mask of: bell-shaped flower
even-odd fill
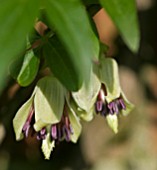
[[[96,102],[95,103],[95,107],[96,113],[100,113],[101,115],[105,116],[107,121],[109,125],[116,134],[118,131],[118,114],[127,115],[134,107],[126,98],[124,94],[121,89],[119,79],[118,70],[118,66],[115,60],[110,58],[102,58],[100,59],[99,72],[99,77],[102,84],[101,83],[101,88],[99,91]]]
[[[49,159],[51,151],[55,145],[55,143],[60,141],[64,139],[68,141],[76,142],[81,132],[81,126],[79,120],[74,111],[70,107],[65,100],[67,91],[65,89],[57,79],[51,76],[43,78],[39,80],[34,90],[32,95],[25,104],[24,103],[18,111],[13,120],[13,124],[16,137],[16,140],[21,140],[24,136],[28,137],[31,127],[38,140],[42,140],[42,149],[46,159]]]

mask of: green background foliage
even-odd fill
[[[26,38],[33,28],[36,21],[41,19],[40,18],[43,9],[46,20],[45,20],[53,31],[48,35],[36,38],[41,41],[40,49],[34,58],[31,52],[27,53],[32,55],[31,60],[29,56],[25,56],[17,79],[20,85],[25,86],[30,84],[36,76],[38,70],[39,60],[43,54],[44,50],[44,57],[48,62],[50,68],[55,75],[67,89],[74,91],[78,90],[81,86],[83,81],[87,82],[89,81],[90,71],[92,67],[92,61],[98,59],[99,51],[99,41],[92,29],[89,19],[93,14],[93,8],[95,12],[100,8],[104,7],[119,30],[122,37],[130,49],[136,52],[139,46],[139,34],[135,2],[134,0],[127,1],[123,0],[118,1],[114,0],[107,1],[103,0],[98,1],[62,0],[55,1],[51,0],[40,1],[34,0],[33,1],[27,0],[8,0],[4,1],[1,1],[0,12],[0,45],[1,49],[0,54],[0,76],[1,88],[5,79],[9,63],[15,58],[24,54],[25,48],[28,49],[26,41]],[[54,34],[58,37],[56,43],[55,40]],[[51,37],[51,44],[49,40]],[[23,76],[27,74],[27,77]]]

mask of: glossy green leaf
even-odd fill
[[[9,66],[9,73],[12,77],[13,78],[16,80],[18,76],[21,69],[21,67],[23,63],[24,58],[25,57],[21,56],[17,58],[12,61]]]
[[[36,0],[31,1],[29,0],[22,1],[20,0],[4,0],[6,1],[1,1],[0,10],[0,26],[1,24],[0,31],[0,48],[1,46],[0,55],[1,62],[0,65],[0,82],[2,86],[2,80],[4,80],[8,66],[8,65],[11,59],[20,53],[24,45],[26,38],[27,33],[30,31],[33,26],[38,10],[40,1]]]
[[[114,133],[118,133],[118,118],[116,114],[112,115],[110,115],[110,114],[106,116],[106,119],[109,126],[113,131]]]
[[[79,108],[80,107],[83,111],[84,110],[88,113],[91,109],[93,106],[95,102],[99,91],[101,86],[101,83],[97,76],[92,72],[91,71],[90,79],[87,87],[85,83],[84,83],[81,88],[78,92],[73,92],[72,94],[73,98],[77,104]]]
[[[137,13],[136,4],[135,0],[100,0],[100,1],[102,5],[108,13],[115,24],[119,30],[121,35],[125,42],[128,46],[133,52],[137,52],[137,51],[139,47],[140,36],[138,22],[137,17]]]
[[[121,90],[119,80],[118,70],[118,66],[115,60],[110,58],[102,58],[100,61],[100,78],[101,82],[105,85],[107,93],[106,99],[108,103],[109,102],[110,102],[115,99],[119,97],[120,95]]]
[[[83,78],[79,71],[81,67],[78,69],[74,62],[72,61],[70,56],[57,37],[57,36],[54,35],[50,40],[44,47],[44,55],[46,59],[48,65],[52,71],[52,72],[60,81],[66,88],[70,90],[75,91],[79,89],[82,83]]]
[[[27,102],[23,104],[19,110],[17,112],[13,120],[13,127],[15,132],[16,138],[16,140],[20,140],[24,137],[22,131],[22,129],[28,117],[33,101],[34,97],[34,92],[33,94]]]
[[[26,52],[23,62],[21,69],[17,78],[18,83],[22,86],[28,86],[35,78],[37,74],[39,66],[40,61],[38,57],[36,56],[35,55],[33,51],[34,50],[30,50]]]
[[[46,137],[43,141],[42,139],[42,144],[41,148],[43,153],[45,157],[45,159],[49,159],[50,157],[50,155],[52,151],[55,146],[55,142],[56,141],[52,140],[51,139],[50,133],[47,133]]]
[[[82,0],[82,2],[86,5],[88,5],[99,4],[99,0]]]
[[[89,77],[92,64],[92,58],[94,57],[97,46],[99,45],[97,39],[94,40],[97,42],[93,42],[93,33],[84,7],[80,1],[78,0],[56,0],[58,1],[50,0],[45,1],[45,2],[47,14],[51,24],[52,24],[52,28],[54,26],[56,30],[59,37],[62,41],[70,55],[71,59],[71,61],[76,68],[78,70],[79,70],[78,74],[87,82]]]
[[[52,77],[45,77],[41,79],[40,79],[36,87],[37,90],[36,91],[34,102],[35,112],[35,119],[36,123],[34,125],[35,130],[38,131],[42,129],[44,127],[50,124],[54,124],[59,122],[63,113],[64,103],[65,90],[58,80],[56,78]]]

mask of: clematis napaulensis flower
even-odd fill
[[[99,75],[101,83],[101,87],[98,94],[97,99],[95,103],[95,107],[96,113],[99,113],[106,118],[107,122],[114,132],[117,133],[118,131],[118,116],[121,115],[127,115],[134,107],[126,98],[120,86],[118,71],[118,66],[115,60],[110,58],[101,58],[100,60],[100,64]]]
[[[24,103],[18,111],[13,120],[13,124],[16,137],[16,140],[20,140],[25,137],[28,137],[29,133],[36,135],[37,140],[42,140],[42,150],[44,154],[46,159],[49,159],[52,150],[55,144],[63,140],[69,141],[76,142],[81,132],[81,126],[79,118],[76,115],[72,108],[67,104],[66,99],[66,93],[67,93],[65,89],[57,79],[52,76],[48,76],[43,78],[39,80],[34,90],[32,95],[25,104]]]
[[[92,72],[91,71],[91,76],[88,85],[83,84],[80,90],[72,93],[72,98],[73,96],[74,101],[72,105],[75,111],[79,117],[87,121],[90,121],[96,113],[100,113],[100,115],[104,116],[107,121],[108,124],[115,133],[119,132],[118,131],[118,116],[121,115],[126,115],[133,109],[133,105],[127,100],[122,91],[120,86],[119,79],[118,70],[118,66],[115,60],[110,58],[101,58],[98,67],[94,66],[92,67],[94,68]]]

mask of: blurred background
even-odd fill
[[[8,77],[8,84],[0,97],[0,170],[34,170],[32,169],[40,170],[44,169],[49,170],[129,170],[157,170],[157,86],[157,4],[155,0],[137,0],[139,22],[141,33],[141,44],[138,54],[134,54],[127,48],[110,19],[104,10],[100,10],[94,17],[95,23],[96,23],[101,41],[105,43],[110,47],[108,55],[115,58],[119,65],[119,72],[122,89],[123,89],[127,97],[136,107],[129,116],[120,118],[119,127],[119,133],[115,135],[106,124],[105,119],[100,116],[96,116],[90,123],[83,122],[83,132],[77,144],[63,142],[58,145],[54,150],[49,161],[45,160],[40,149],[40,143],[32,138],[28,138],[20,142],[16,142],[12,126],[12,120],[17,110],[32,92],[33,85],[28,88],[22,88],[17,85],[15,81]]]

